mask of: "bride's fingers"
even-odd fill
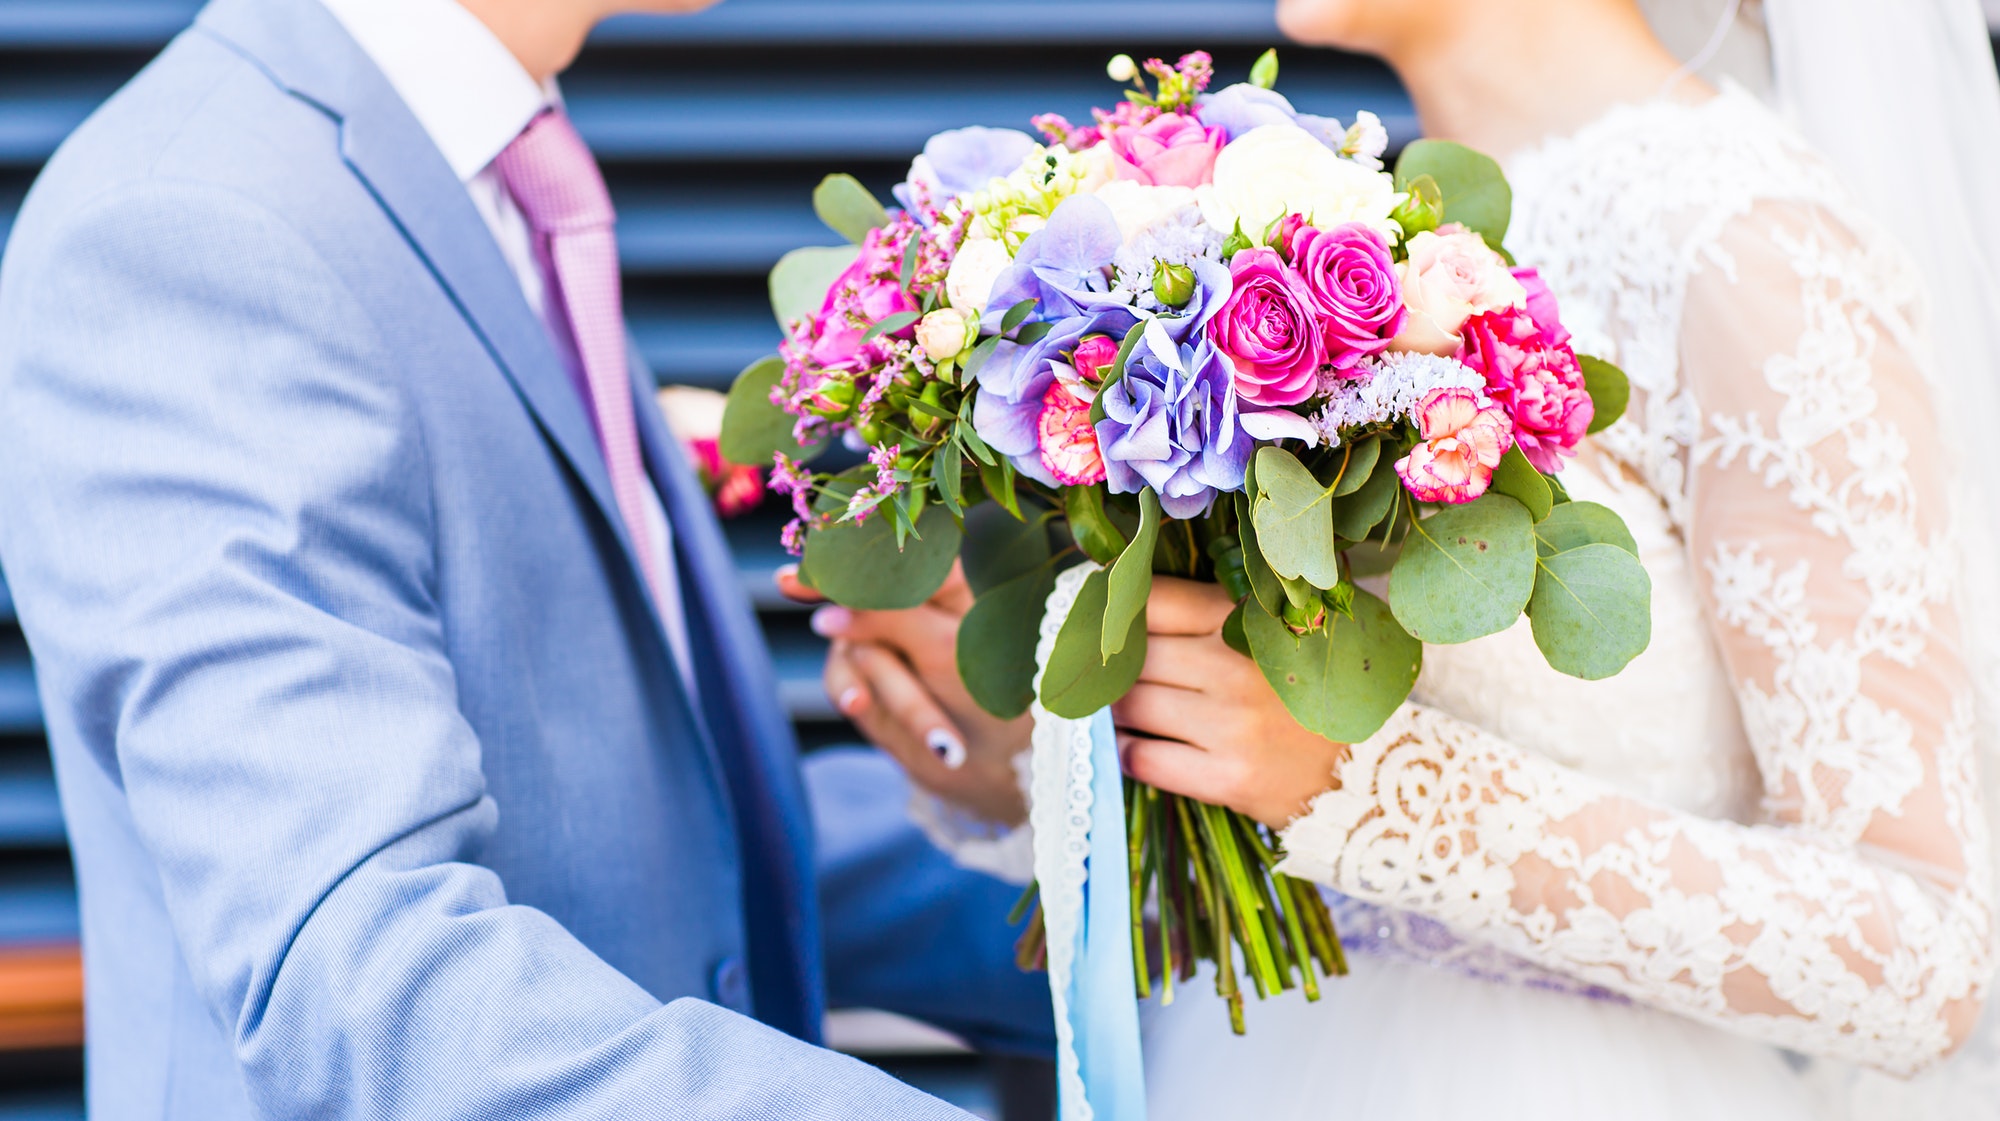
[[[1217,704],[1202,694],[1184,689],[1140,682],[1112,707],[1114,721],[1120,729],[1196,742],[1213,735],[1228,736],[1228,729],[1216,725]],[[1193,734],[1197,728],[1202,735]]]
[[[795,602],[806,604],[825,603],[825,597],[816,590],[805,585],[799,575],[799,567],[795,563],[781,566],[774,574],[773,579],[781,594]]]
[[[1217,804],[1226,804],[1234,789],[1229,785],[1234,769],[1229,761],[1182,742],[1121,733],[1119,748],[1124,771],[1129,777],[1167,792]]]
[[[974,597],[964,574],[962,562],[954,561],[952,569],[944,584],[930,597],[928,604],[954,618],[961,617],[970,610],[974,602]]]
[[[900,750],[892,750],[907,767],[942,765],[946,770],[956,770],[964,765],[967,755],[962,734],[929,693],[910,666],[894,653],[873,644],[852,645],[848,658],[862,676],[875,703],[890,722],[900,727],[903,734],[898,737]],[[919,744],[925,759],[902,758],[915,751]]]
[[[857,720],[866,713],[872,704],[865,682],[849,656],[849,647],[843,642],[835,641],[830,649],[823,669],[823,684],[827,695],[841,715],[851,720]]]
[[[1148,631],[1155,635],[1204,635],[1218,632],[1236,604],[1219,585],[1156,575],[1147,607]]]
[[[1190,636],[1154,634],[1150,636],[1139,681],[1208,693],[1227,693],[1242,685],[1246,660],[1222,642],[1218,636]]]

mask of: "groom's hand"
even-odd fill
[[[983,819],[1009,825],[1025,821],[1026,807],[1013,764],[1014,756],[1028,745],[1031,722],[1025,717],[1003,721],[985,712],[969,697],[956,668],[957,627],[974,599],[956,565],[949,579],[924,605],[904,611],[857,611],[831,604],[819,607],[813,618],[814,631],[833,641],[825,669],[825,685],[839,710],[875,744],[898,761],[918,785]],[[821,596],[798,581],[795,568],[778,573],[779,588],[799,602],[821,602]]]

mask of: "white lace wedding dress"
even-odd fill
[[[1525,625],[1467,646],[1429,648],[1413,701],[1339,771],[1339,785],[1284,833],[1288,871],[1330,887],[1354,971],[1310,1005],[1294,994],[1247,1004],[1248,1037],[1237,1039],[1205,982],[1177,986],[1174,1005],[1143,1009],[1151,1120],[1749,1118],[1904,1117],[1930,1094],[1929,1118],[2000,1115],[1994,1057],[1945,1058],[1972,1029],[1993,963],[1992,863],[1974,768],[1972,689],[1955,623],[1947,472],[1938,457],[1908,270],[1801,142],[1753,96],[1733,87],[1701,105],[1664,100],[1625,108],[1510,161],[1516,208],[1509,248],[1548,279],[1581,349],[1619,362],[1634,384],[1627,418],[1591,442],[1563,479],[1573,497],[1612,506],[1632,529],[1653,582],[1652,646],[1619,677],[1587,683],[1548,671]]]

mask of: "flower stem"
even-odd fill
[[[1147,882],[1143,843],[1148,819],[1148,801],[1141,793],[1142,787],[1127,779],[1125,785],[1128,841],[1129,904],[1136,992],[1140,1000],[1151,996],[1150,974],[1143,921],[1145,890]]]

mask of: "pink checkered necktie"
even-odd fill
[[[553,295],[565,315],[583,376],[583,388],[609,472],[615,501],[647,581],[663,611],[670,606],[659,583],[660,565],[645,514],[646,479],[635,418],[621,305],[621,286],[614,229],[615,213],[598,165],[564,112],[558,108],[543,112],[496,158],[495,165],[532,230],[553,284]]]

